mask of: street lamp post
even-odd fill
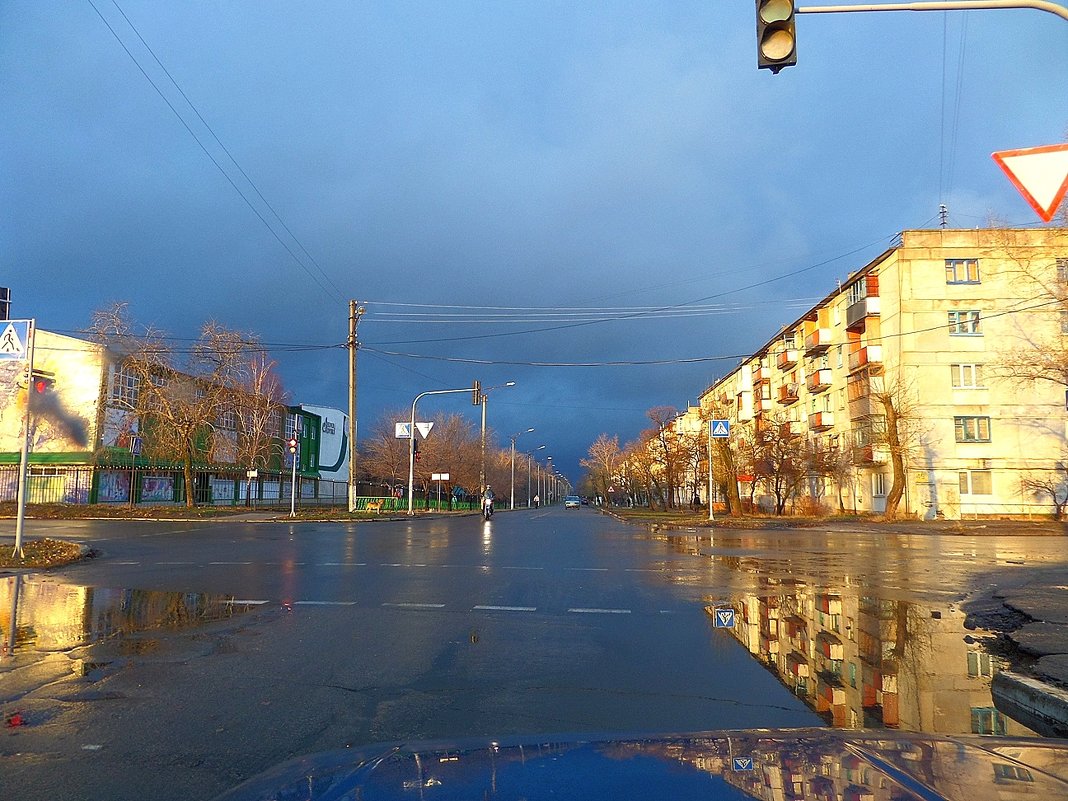
[[[486,423],[488,391],[495,389],[515,386],[515,381],[509,381],[502,385],[487,388],[481,391],[480,395],[481,409],[481,458],[480,481],[480,499],[485,495],[486,483]]]
[[[528,509],[531,505],[531,491],[532,469],[532,464],[533,453],[546,447],[544,444],[535,448],[533,452],[527,454],[528,458],[528,468],[527,472],[528,478],[528,493],[527,491]]]
[[[408,448],[409,454],[408,499],[408,515],[414,515],[413,493],[414,483],[414,457],[415,451],[414,447],[416,432],[416,407],[418,400],[426,396],[457,393],[462,392],[472,392],[469,386],[462,389],[455,389],[428,391],[421,393],[413,400],[409,433],[409,444]]]
[[[511,442],[511,490],[510,509],[515,510],[515,447],[516,439],[524,433],[530,433],[536,430],[532,427],[525,431],[516,433],[510,438]],[[529,496],[528,498],[528,507],[529,505]]]

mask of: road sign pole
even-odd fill
[[[714,521],[713,500],[713,492],[714,486],[713,471],[712,422],[710,419],[707,441],[708,439],[708,468],[709,472],[708,479],[708,487],[709,521]]]
[[[17,509],[15,543],[13,555],[19,558],[23,557],[23,537],[25,514],[28,463],[31,440],[31,411],[34,350],[36,332],[34,319],[29,320],[26,350],[26,363],[27,395],[24,413],[23,438],[21,443],[20,464],[17,487]]]

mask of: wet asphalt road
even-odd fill
[[[70,584],[93,588],[99,598],[111,590],[163,591],[205,598],[226,613],[212,622],[157,628],[152,621],[123,621],[122,636],[104,626],[99,641],[50,653],[25,650],[0,663],[0,693],[5,709],[24,712],[29,725],[0,731],[0,798],[208,799],[276,763],[300,754],[388,740],[601,732],[657,732],[818,725],[821,721],[728,635],[712,629],[703,605],[783,580],[862,585],[882,596],[923,602],[965,597],[979,576],[1025,564],[1063,563],[1059,538],[890,537],[860,532],[651,533],[588,510],[554,509],[500,513],[488,525],[477,517],[354,524],[69,522],[33,521],[30,536],[60,536],[90,543],[100,556],[33,583],[37,599]]]

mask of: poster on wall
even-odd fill
[[[142,485],[141,500],[146,501],[172,501],[174,498],[174,480],[172,476],[159,476],[145,475],[142,480]]]
[[[125,502],[129,500],[130,476],[129,471],[102,471],[99,475],[99,485],[98,498],[100,503],[117,502]]]

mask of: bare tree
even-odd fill
[[[666,508],[673,508],[678,487],[678,478],[682,465],[678,443],[673,424],[680,413],[672,406],[657,406],[647,411],[646,415],[654,425],[654,429],[650,431],[647,440],[650,444],[653,457],[659,466],[663,476],[663,491],[660,495]]]
[[[610,487],[616,476],[622,455],[617,435],[610,438],[603,432],[588,449],[589,458],[581,460],[581,464],[589,471],[590,477],[595,493],[600,493],[608,503]]]
[[[252,337],[227,330],[213,321],[205,324],[198,339],[187,352],[173,346],[164,333],[152,327],[137,330],[125,302],[94,312],[90,330],[95,341],[105,345],[115,362],[115,382],[121,384],[112,395],[113,400],[129,413],[127,426],[136,428],[143,438],[145,454],[157,460],[179,462],[182,466],[186,505],[192,507],[196,503],[193,481],[194,465],[211,463],[218,447],[236,462],[237,439],[219,436],[221,418],[236,414],[237,398],[248,389],[249,348],[258,345]]]
[[[1039,473],[1033,473],[1023,478],[1021,483],[1024,490],[1030,491],[1037,495],[1045,495],[1049,497],[1054,507],[1054,519],[1060,522],[1063,518],[1066,506],[1068,506],[1068,466],[1062,461],[1058,461],[1053,470]]]
[[[760,466],[759,471],[775,498],[777,515],[784,515],[787,504],[798,492],[809,470],[809,450],[806,438],[795,432],[793,423],[778,415],[772,423],[757,430],[755,440],[757,461]]]
[[[885,447],[889,453],[892,471],[892,485],[886,497],[885,516],[890,519],[896,516],[907,483],[906,462],[915,449],[921,433],[920,429],[921,417],[917,409],[916,395],[904,378],[899,376],[887,384],[881,377],[872,379],[871,392],[873,398],[880,405],[883,415],[874,421],[871,431],[873,445]]]

